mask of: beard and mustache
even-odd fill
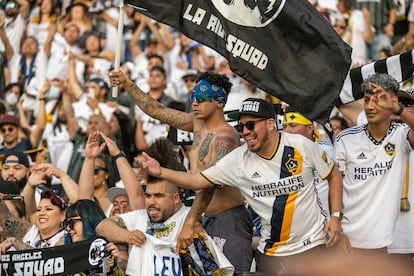
[[[27,182],[27,176],[26,176],[19,180],[8,180],[0,179],[0,185],[4,184],[11,185],[16,185],[20,187],[18,188],[22,191],[25,186]]]

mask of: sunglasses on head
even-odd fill
[[[206,102],[210,102],[212,101],[212,97],[209,95],[201,93],[192,93],[191,96],[191,102],[199,103]]]
[[[94,169],[94,175],[98,175],[100,171],[103,171],[108,172],[108,169],[103,167],[97,166],[95,166]]]
[[[82,221],[82,218],[79,216],[75,216],[77,217],[71,217],[66,219],[63,223],[63,225],[64,229],[68,230],[68,228],[71,229],[73,229],[75,223],[79,221]]]
[[[263,118],[258,120],[252,121],[248,121],[244,124],[240,123],[234,126],[236,130],[240,133],[242,133],[245,127],[250,131],[252,131],[255,127],[255,123],[260,121],[267,120],[267,118]]]
[[[1,128],[1,132],[4,133],[9,132],[13,132],[14,131],[14,127],[3,127],[5,128]]]

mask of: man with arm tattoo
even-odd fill
[[[139,88],[121,72],[111,71],[110,76],[111,86],[119,86],[127,91],[142,110],[150,116],[174,127],[194,133],[194,140],[191,148],[188,153],[191,172],[197,173],[213,165],[225,155],[240,145],[240,137],[236,130],[225,121],[223,109],[227,100],[227,96],[231,88],[231,84],[226,76],[206,72],[201,74],[191,96],[194,113],[186,113],[165,107],[145,93]],[[209,234],[222,248],[225,255],[235,267],[236,274],[250,270],[252,255],[251,251],[252,225],[251,219],[243,203],[244,199],[238,189],[233,187],[226,187],[217,192],[212,188],[198,191],[197,195],[183,229],[177,242],[177,250],[188,247],[193,241],[194,227],[198,222],[201,215],[204,211],[204,227]]]

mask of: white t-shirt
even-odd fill
[[[275,153],[269,158],[265,158],[249,150],[246,144],[234,150],[221,159],[216,165],[205,170],[201,174],[214,184],[218,186],[227,185],[238,187],[247,201],[261,218],[262,226],[261,237],[258,248],[260,252],[270,256],[287,256],[303,252],[325,243],[323,233],[325,218],[318,203],[317,194],[314,183],[314,171],[318,172],[322,179],[328,177],[335,164],[328,159],[323,160],[318,145],[301,135],[281,132],[279,144],[275,146]]]
[[[342,222],[343,231],[348,237],[353,247],[369,249],[383,248],[391,244],[395,223],[399,213],[400,199],[404,177],[404,172],[409,153],[411,149],[407,136],[409,128],[393,122],[390,127],[388,133],[381,142],[374,143],[373,138],[368,135],[367,125],[358,126],[344,130],[337,136],[334,148],[334,158],[344,176],[343,181],[344,190],[343,197],[343,207],[344,218]]]
[[[182,206],[179,211],[172,216],[163,223],[169,228],[162,231],[154,231],[153,236],[163,241],[171,243],[175,243],[183,225],[185,219],[190,209],[190,207]],[[147,227],[149,219],[147,212],[144,208],[140,210],[132,211],[127,213],[118,215],[120,217],[121,217],[129,231],[136,230],[141,230],[144,234],[147,230]],[[141,267],[142,263],[139,261],[132,261],[135,260],[140,260],[144,253],[141,248],[134,246],[130,246],[129,255],[126,273],[129,275],[146,275],[141,273]]]

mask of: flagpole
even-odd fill
[[[118,26],[117,35],[114,66],[114,71],[118,72],[120,67],[121,46],[122,45],[123,37],[124,16],[125,12],[124,2],[125,1],[121,0],[119,2],[119,13]],[[115,98],[118,96],[118,86],[114,87],[112,87],[112,97]]]

